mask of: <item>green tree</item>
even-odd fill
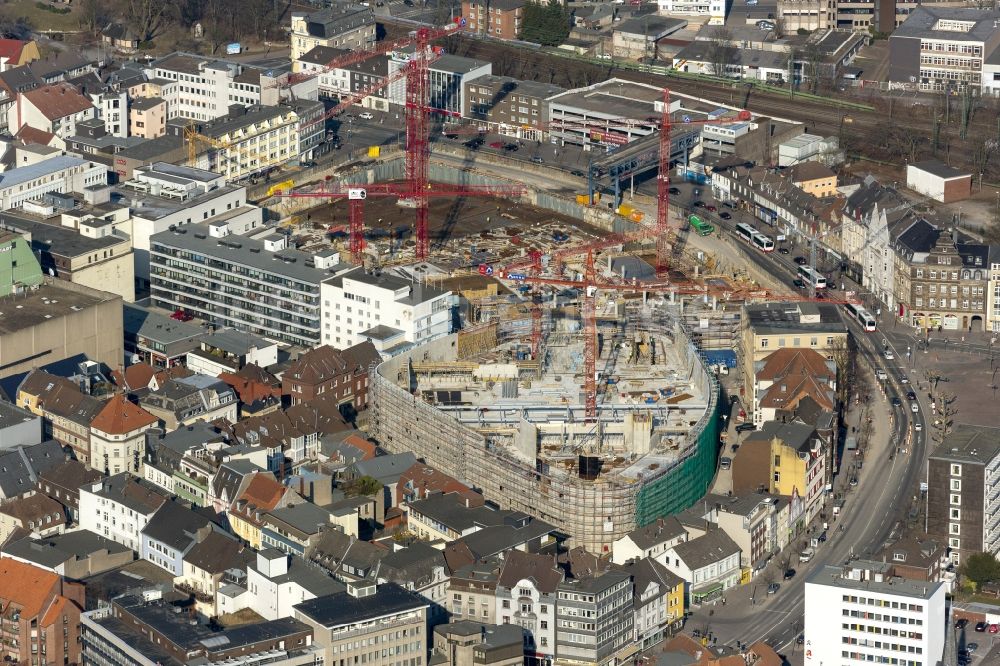
[[[972,555],[967,559],[961,569],[962,575],[975,584],[978,590],[982,585],[990,582],[1000,580],[1000,562],[992,554],[981,552]]]
[[[534,1],[530,2],[525,6],[521,31],[519,38],[526,41],[538,43],[547,46],[557,46],[563,43],[570,31],[570,16],[565,7],[556,0],[550,0],[544,4]]]
[[[383,486],[377,479],[369,476],[362,476],[347,483],[343,488],[346,496],[350,497],[363,496],[370,496],[380,492]]]

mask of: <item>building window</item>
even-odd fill
[[[950,479],[951,491],[961,492],[961,479]]]
[[[960,513],[961,515],[961,510],[957,508],[950,508],[950,518],[953,520],[961,520]]]
[[[959,464],[952,464],[951,467],[951,472],[950,472],[952,476],[961,476],[962,472],[962,466]]]
[[[961,504],[961,496],[957,494],[951,494],[950,497],[950,504],[958,506],[962,505]]]

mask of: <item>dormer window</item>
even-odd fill
[[[893,552],[893,561],[898,562],[906,562],[906,556],[905,552]]]

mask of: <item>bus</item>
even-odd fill
[[[845,308],[852,317],[857,320],[864,330],[868,332],[872,332],[876,330],[876,321],[874,317],[861,306],[853,303],[847,303]]]
[[[735,226],[735,234],[745,241],[749,243],[754,235],[754,234],[759,233],[753,227],[745,223],[740,223]]]
[[[697,232],[699,236],[707,236],[713,233],[715,229],[714,226],[702,220],[697,215],[691,215],[688,221],[692,228]]]
[[[808,266],[798,266],[798,276],[808,285],[810,285],[817,289],[825,289],[827,285],[826,278]]]
[[[758,231],[748,224],[741,223],[736,225],[735,230],[736,235],[751,245],[764,252],[772,252],[774,249],[774,243],[770,237]]]
[[[750,242],[755,247],[766,253],[772,252],[774,249],[774,243],[770,237],[761,233],[755,233],[752,237]]]

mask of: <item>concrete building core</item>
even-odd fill
[[[539,359],[531,358],[530,346],[524,343],[525,326],[530,331],[530,308],[513,306],[494,322],[415,348],[382,364],[373,373],[374,404],[373,433],[383,447],[393,452],[411,450],[433,466],[482,490],[486,497],[506,508],[526,511],[565,530],[572,542],[596,553],[608,552],[614,539],[661,516],[687,508],[705,492],[713,474],[718,443],[717,420],[718,386],[683,326],[678,306],[662,300],[604,300],[598,297],[597,416],[592,422],[585,419],[583,334],[579,312],[579,296],[560,294],[543,308],[544,343]]]

